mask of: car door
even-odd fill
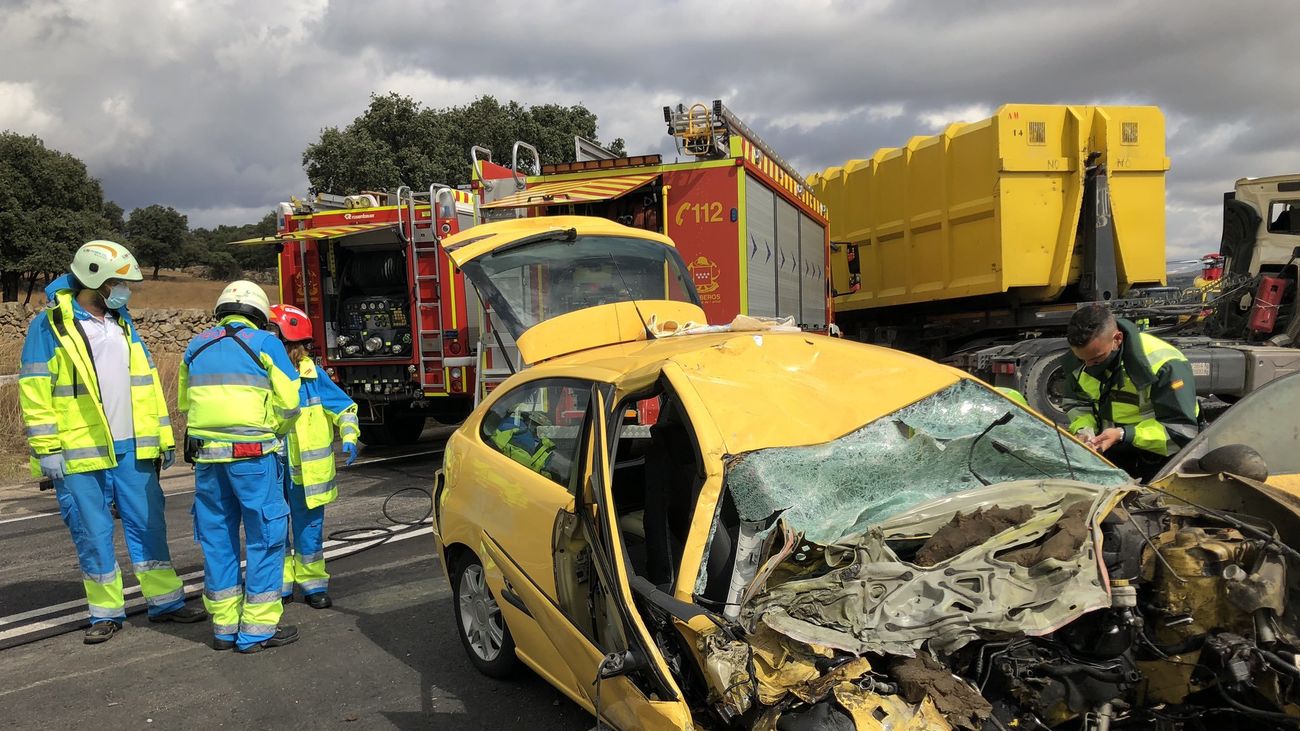
[[[504,538],[485,541],[485,552],[502,573],[510,593],[506,601],[534,622],[559,664],[545,664],[539,671],[565,690],[575,700],[616,728],[675,729],[689,723],[690,713],[633,606],[625,567],[615,558],[623,554],[613,517],[603,509],[610,499],[610,468],[604,388],[598,386],[591,388],[586,419],[581,427],[581,484],[575,498],[552,516],[546,550],[542,556],[520,557],[509,552],[524,548],[521,542]],[[590,581],[602,588],[591,593],[590,603],[567,601],[565,592],[555,587],[573,583],[573,577],[563,574],[573,566],[559,556],[575,543],[590,542]],[[527,519],[530,546],[537,547],[544,515],[536,514]],[[598,678],[602,667],[610,668],[629,659],[640,668],[631,673],[606,672],[610,677]],[[549,559],[554,569],[546,575],[537,575],[541,558]],[[582,621],[584,611],[600,615],[605,621]]]
[[[516,384],[496,394],[474,426],[473,449],[458,462],[459,482],[476,486],[474,490],[462,492],[470,502],[460,507],[460,513],[473,516],[480,533],[479,550],[491,580],[497,571],[504,581],[492,587],[522,659],[575,699],[584,698],[578,688],[591,680],[575,678],[558,651],[553,614],[556,593],[552,555],[553,537],[561,516],[573,515],[577,487],[587,478],[582,441],[592,383],[584,380],[545,378]],[[555,427],[555,422],[571,420],[575,411],[580,415],[576,423]]]

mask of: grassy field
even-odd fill
[[[163,270],[158,280],[149,279],[147,273],[145,281],[133,284],[130,305],[130,309],[165,308],[183,309],[187,308],[208,309],[213,307],[218,296],[228,282],[208,280],[194,277],[184,272]],[[279,302],[279,295],[275,285],[262,285],[272,303]]]

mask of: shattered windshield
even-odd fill
[[[1061,438],[1051,426],[977,382],[965,379],[832,442],[812,446],[763,449],[741,455],[729,464],[726,481],[742,521],[762,522],[778,512],[794,530],[821,544],[834,543],[929,500],[981,486],[981,478],[989,484],[1050,477],[1114,486],[1130,481],[1127,474],[1111,466],[1077,442]],[[980,432],[1010,414],[1010,420],[992,427],[981,439]]]

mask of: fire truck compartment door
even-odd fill
[[[657,177],[658,173],[643,173],[639,174],[611,177],[540,183],[514,194],[480,205],[480,209],[518,208],[587,203],[614,199],[646,184]]]

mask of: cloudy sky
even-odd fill
[[[344,125],[364,109],[372,92],[398,91],[434,107],[464,103],[484,93],[528,103],[583,103],[599,115],[602,139],[624,137],[630,152],[670,151],[659,109],[665,104],[720,98],[805,173],[939,130],[949,121],[981,119],[1003,102],[1158,104],[1166,113],[1171,170],[1168,177],[1169,255],[1175,259],[1217,250],[1220,196],[1238,177],[1300,172],[1300,3],[1279,0],[1242,3],[1143,0],[1118,2],[810,0],[796,2],[535,0],[529,3],[289,0],[279,2],[0,0],[0,128],[40,135],[47,144],[82,157],[113,199],[128,209],[159,202],[185,211],[194,226],[254,221],[278,201],[306,190],[300,152],[326,125]]]

